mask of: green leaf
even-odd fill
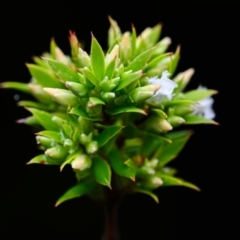
[[[98,105],[105,105],[105,102],[98,98],[94,97],[90,97],[89,99],[88,106],[91,107]]]
[[[116,88],[115,87],[115,91],[118,91],[124,88],[135,81],[139,79],[142,75],[142,70],[132,73],[126,74],[125,76],[121,77],[120,82]]]
[[[135,187],[134,192],[137,192],[145,194],[149,196],[157,203],[159,203],[159,199],[158,199],[157,195],[156,195],[153,193],[149,191],[143,189],[137,188],[136,189]]]
[[[54,131],[50,131],[46,130],[47,131],[42,131],[37,133],[37,135],[44,136],[49,138],[59,143],[63,143],[64,141],[64,137],[62,133]]]
[[[64,88],[64,87],[57,79],[54,75],[54,74],[49,71],[49,70],[37,65],[33,64],[27,64],[27,66],[33,78],[35,78],[38,84],[39,84],[43,87],[60,88]]]
[[[46,59],[48,63],[51,68],[59,78],[63,80],[65,82],[69,81],[71,82],[75,82],[79,83],[79,78],[77,73],[73,70],[69,68],[69,67],[62,63],[54,60],[48,59]]]
[[[47,62],[40,58],[41,57],[34,56],[33,59],[34,62],[38,65],[42,67],[47,69],[51,69]]]
[[[150,109],[155,113],[157,113],[155,114],[161,118],[167,118],[167,114],[163,111],[159,109]]]
[[[40,154],[42,155],[39,155],[35,157],[28,162],[27,161],[27,165],[32,164],[44,164],[42,165],[48,164],[46,160],[46,155],[44,154]]]
[[[173,54],[171,53],[163,53],[165,54],[161,54],[152,59],[147,65],[146,68],[148,70],[155,67],[156,66],[165,58]]]
[[[167,69],[171,74],[172,76],[175,72],[176,68],[177,68],[180,57],[180,47],[177,47],[177,49],[175,53],[172,58],[172,62],[171,60],[167,68]]]
[[[42,110],[47,110],[45,111],[53,110],[55,106],[55,104],[53,104],[45,105],[37,102],[31,101],[19,101],[18,104],[18,106],[27,107],[34,108]]]
[[[187,125],[192,124],[210,124],[219,125],[218,123],[210,119],[205,118],[201,116],[191,115],[187,115],[189,116],[184,116],[185,122],[183,123]]]
[[[206,89],[202,89],[204,90],[193,90],[188,92],[184,94],[185,99],[195,101],[199,101],[206,98],[211,96],[218,93],[217,92],[216,90]]]
[[[93,72],[95,76],[99,81],[103,79],[105,74],[105,58],[104,53],[100,45],[94,36],[92,36],[91,53],[90,55]]]
[[[123,106],[119,107],[116,107],[109,109],[106,110],[107,113],[111,115],[114,115],[127,112],[133,112],[140,113],[144,115],[147,115],[145,111],[142,109],[137,108],[132,106]]]
[[[30,88],[29,88],[28,84],[17,82],[2,82],[4,83],[0,83],[0,88],[6,88],[13,89],[23,92],[30,94],[31,92]]]
[[[111,60],[106,68],[106,72],[105,74],[109,79],[113,79],[111,78],[113,77],[116,66],[116,61],[117,63],[116,59],[112,59],[114,60]]]
[[[111,139],[117,134],[118,134],[123,127],[117,126],[111,126],[106,128],[96,137],[96,141],[98,142],[99,147],[102,147],[103,146]]]
[[[28,112],[29,110],[37,120],[42,126],[48,130],[58,130],[57,126],[52,122],[52,117],[54,117],[50,114],[44,111],[32,108],[27,108]]]
[[[98,118],[90,116],[85,112],[86,111],[80,108],[72,108],[70,112],[68,113],[73,114],[75,114],[89,120],[94,121],[99,121],[103,119],[99,118]]]
[[[133,72],[137,71],[141,69],[145,66],[151,55],[154,49],[155,48],[150,48],[152,49],[149,49],[145,51],[139,55],[134,59],[133,60],[126,68],[125,71],[132,70]]]
[[[191,188],[195,190],[200,191],[200,189],[198,187],[191,183],[187,182],[183,180],[182,179],[167,175],[159,173],[156,173],[156,175],[157,175],[162,179],[163,183],[162,187],[163,186],[183,186]]]
[[[95,157],[93,160],[93,171],[96,181],[101,184],[110,188],[111,188],[111,169],[108,163],[103,159],[99,157]]]
[[[188,105],[192,105],[196,104],[196,101],[188,100],[171,100],[173,101],[168,101],[163,104],[166,106],[173,106],[178,105],[176,106],[180,105],[183,106]]]
[[[111,165],[113,169],[118,175],[126,177],[132,179],[134,182],[135,180],[135,172],[133,168],[131,168],[125,164],[123,162],[121,158],[120,152],[116,148],[110,152],[109,157]]]
[[[85,180],[80,182],[73,187],[71,188],[61,196],[58,200],[55,205],[55,207],[59,206],[60,204],[66,201],[74,198],[79,197],[86,194],[91,191],[94,185],[94,182],[89,180]]]
[[[154,158],[159,159],[159,164],[162,166],[166,165],[169,162],[175,158],[183,148],[189,139],[192,133],[191,131],[178,131],[180,132],[175,132],[168,134],[167,133],[167,138],[171,139],[172,141],[172,143],[162,142],[162,144],[160,144],[158,149],[154,155],[153,159]]]
[[[99,82],[98,80],[90,70],[86,67],[82,68],[84,69],[81,69],[82,72],[91,83],[98,87],[99,86]]]

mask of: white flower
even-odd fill
[[[178,87],[177,86],[177,84],[173,81],[168,78],[168,76],[171,74],[166,70],[164,71],[163,72],[161,78],[155,77],[150,78],[148,82],[153,85],[159,85],[161,86],[159,90],[153,96],[147,100],[147,103],[152,104],[159,104],[167,100],[171,100],[173,95],[172,93],[174,88]]]
[[[214,104],[214,99],[212,97],[208,97],[204,99],[199,101],[198,104],[195,105],[195,111],[192,113],[196,115],[202,116],[208,119],[214,119],[215,117],[215,113],[212,108],[213,102]],[[201,86],[203,85],[199,85],[198,90],[206,89],[208,88]]]

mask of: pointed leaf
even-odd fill
[[[200,191],[200,189],[198,187],[191,183],[187,182],[183,180],[182,179],[167,175],[159,173],[156,173],[156,175],[157,175],[161,178],[163,182],[163,186],[183,186],[191,188],[195,190]]]
[[[134,169],[131,168],[125,164],[123,162],[121,158],[120,152],[115,148],[115,149],[110,152],[109,157],[111,165],[113,169],[118,175],[126,177],[132,179],[134,182],[135,180],[135,173]]]
[[[118,134],[123,127],[117,126],[109,126],[111,127],[107,127],[96,137],[96,141],[98,142],[99,147],[102,147],[103,146],[111,139],[117,134]]]
[[[54,60],[48,59],[46,59],[48,63],[51,68],[59,78],[63,80],[65,82],[69,81],[70,82],[75,82],[79,83],[79,78],[77,73],[73,70],[69,68],[69,67],[62,63]]]
[[[152,109],[153,112],[157,114],[160,118],[167,118],[167,114],[163,111],[159,109]]]
[[[188,105],[192,105],[196,104],[196,101],[188,100],[183,99],[183,101],[181,98],[180,100],[176,100],[168,101],[163,104],[166,106],[173,106],[178,105],[176,106],[180,105],[184,106]]]
[[[55,106],[55,104],[53,104],[45,105],[37,102],[31,101],[19,101],[18,104],[18,106],[20,106],[34,108],[42,110],[47,110],[45,111],[53,110]]]
[[[180,47],[177,47],[177,49],[173,56],[172,55],[172,59],[169,63],[167,69],[171,74],[172,76],[175,72],[176,68],[177,68],[180,57]]]
[[[41,125],[48,130],[58,130],[57,126],[52,122],[52,118],[53,116],[47,112],[40,110],[32,108],[27,108],[27,110],[29,110]]]
[[[116,61],[117,63],[116,58],[112,59],[114,60],[111,60],[106,68],[106,72],[105,74],[110,80],[112,78],[116,67]]]
[[[133,112],[140,113],[144,115],[146,115],[146,112],[142,109],[137,108],[132,106],[120,106],[122,107],[117,107],[110,109],[106,110],[107,113],[111,115],[114,115],[127,112]]]
[[[149,59],[154,49],[155,48],[150,48],[152,49],[149,49],[145,51],[139,55],[134,59],[133,60],[126,68],[125,71],[132,70],[134,72],[139,70],[143,68]]]
[[[75,114],[89,120],[94,121],[99,121],[103,119],[99,118],[98,118],[90,116],[85,112],[86,111],[80,108],[72,108],[70,112],[68,113],[73,114]]]
[[[64,137],[62,133],[60,132],[55,131],[51,131],[45,130],[47,131],[42,131],[37,133],[37,135],[44,136],[49,138],[59,143],[63,143],[64,141]]]
[[[161,54],[152,59],[147,65],[146,68],[148,70],[155,67],[165,58],[170,56],[171,55],[173,54],[171,53],[163,53],[165,54]]]
[[[159,203],[159,199],[158,199],[157,195],[156,195],[153,193],[147,190],[142,189],[138,188],[136,188],[135,187],[134,192],[137,192],[145,194],[149,196],[157,203]]]
[[[192,132],[190,131],[178,131],[180,132],[175,132],[168,134],[167,135],[168,138],[172,140],[172,143],[163,142],[160,145],[153,158],[159,159],[159,164],[162,166],[166,165],[169,162],[175,158],[183,148],[189,139],[192,134]]]
[[[90,82],[96,86],[99,86],[99,82],[98,80],[90,70],[86,67],[85,66],[82,70],[81,68],[81,71],[86,77]]]
[[[142,70],[132,73],[124,75],[126,76],[121,77],[120,82],[116,88],[115,87],[115,91],[118,91],[124,88],[135,81],[139,79],[142,75]]]
[[[49,71],[49,70],[34,64],[27,64],[27,66],[32,76],[32,77],[36,79],[37,83],[43,87],[61,88],[65,88],[64,87],[57,79],[54,75],[54,74]]]
[[[28,84],[17,82],[2,82],[4,83],[0,83],[0,88],[6,88],[13,89],[23,92],[30,94],[31,92],[30,88],[29,88]]]
[[[90,55],[93,72],[95,76],[99,81],[103,79],[105,74],[105,57],[102,49],[100,45],[94,36],[92,36],[91,53]]]
[[[74,198],[79,197],[86,194],[87,193],[91,191],[94,185],[94,182],[89,180],[85,180],[80,182],[73,187],[71,188],[61,196],[58,200],[55,205],[55,207],[59,206],[60,204],[66,201]]]
[[[42,155],[39,155],[35,157],[28,162],[27,161],[27,165],[32,164],[43,164],[44,165],[49,163],[46,161],[46,155],[44,154],[40,154]]]
[[[186,116],[184,117],[185,121],[184,124],[188,125],[191,124],[212,124],[219,125],[218,123],[210,119],[205,118],[201,116],[191,115]]]
[[[98,105],[105,105],[105,101],[104,103],[101,99],[94,97],[90,97],[89,99],[88,106],[91,107]]]
[[[193,90],[185,93],[184,95],[185,99],[195,101],[199,101],[206,98],[211,96],[218,93],[217,92],[216,90],[206,89],[202,89],[204,90]]]
[[[95,157],[93,160],[93,171],[96,181],[101,184],[110,188],[111,188],[111,169],[108,163],[103,159],[99,157]]]

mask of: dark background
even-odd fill
[[[123,239],[190,239],[217,238],[233,231],[228,228],[230,221],[227,213],[232,211],[230,202],[231,196],[228,186],[229,177],[225,175],[233,170],[235,165],[230,157],[232,144],[227,134],[234,127],[229,112],[234,101],[233,88],[238,80],[234,75],[236,70],[234,57],[236,48],[237,16],[237,4],[230,1],[188,1],[135,1],[103,1],[96,3],[89,1],[68,1],[62,3],[49,1],[32,1],[16,4],[10,1],[5,2],[1,7],[1,23],[0,82],[9,81],[28,82],[30,76],[24,64],[31,61],[31,56],[38,55],[49,49],[50,38],[54,36],[57,43],[64,52],[69,54],[68,35],[69,30],[75,31],[79,39],[86,43],[86,49],[89,50],[91,30],[105,49],[109,24],[107,16],[111,15],[119,24],[123,31],[130,30],[133,22],[139,34],[145,28],[161,22],[163,26],[162,36],[170,36],[173,42],[169,50],[173,50],[181,43],[182,54],[178,71],[183,71],[190,67],[195,68],[196,72],[188,89],[195,88],[200,84],[219,90],[219,95],[215,96],[214,108],[217,115],[215,119],[221,126],[210,126],[206,125],[194,127],[195,133],[183,151],[172,164],[179,169],[179,175],[185,179],[194,183],[202,189],[200,193],[180,187],[163,188],[156,191],[160,199],[160,205],[155,204],[152,199],[138,194],[126,197],[120,206],[119,223]],[[0,211],[0,231],[10,236],[15,233],[17,237],[51,236],[60,236],[66,233],[69,239],[75,236],[79,239],[100,239],[103,220],[101,209],[87,198],[76,199],[62,204],[59,208],[54,208],[55,201],[66,189],[74,184],[75,180],[70,168],[60,174],[57,167],[35,166],[28,166],[24,164],[38,153],[33,132],[30,127],[16,124],[16,120],[28,115],[27,111],[16,106],[16,102],[13,97],[17,92],[12,90],[0,90],[0,151],[1,200]],[[19,93],[20,99],[28,99],[26,95]]]

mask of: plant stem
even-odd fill
[[[112,202],[109,198],[110,201],[107,201],[105,207],[105,226],[104,233],[102,239],[103,240],[120,240],[119,231],[118,233],[117,217],[118,199],[111,199],[113,200]]]

